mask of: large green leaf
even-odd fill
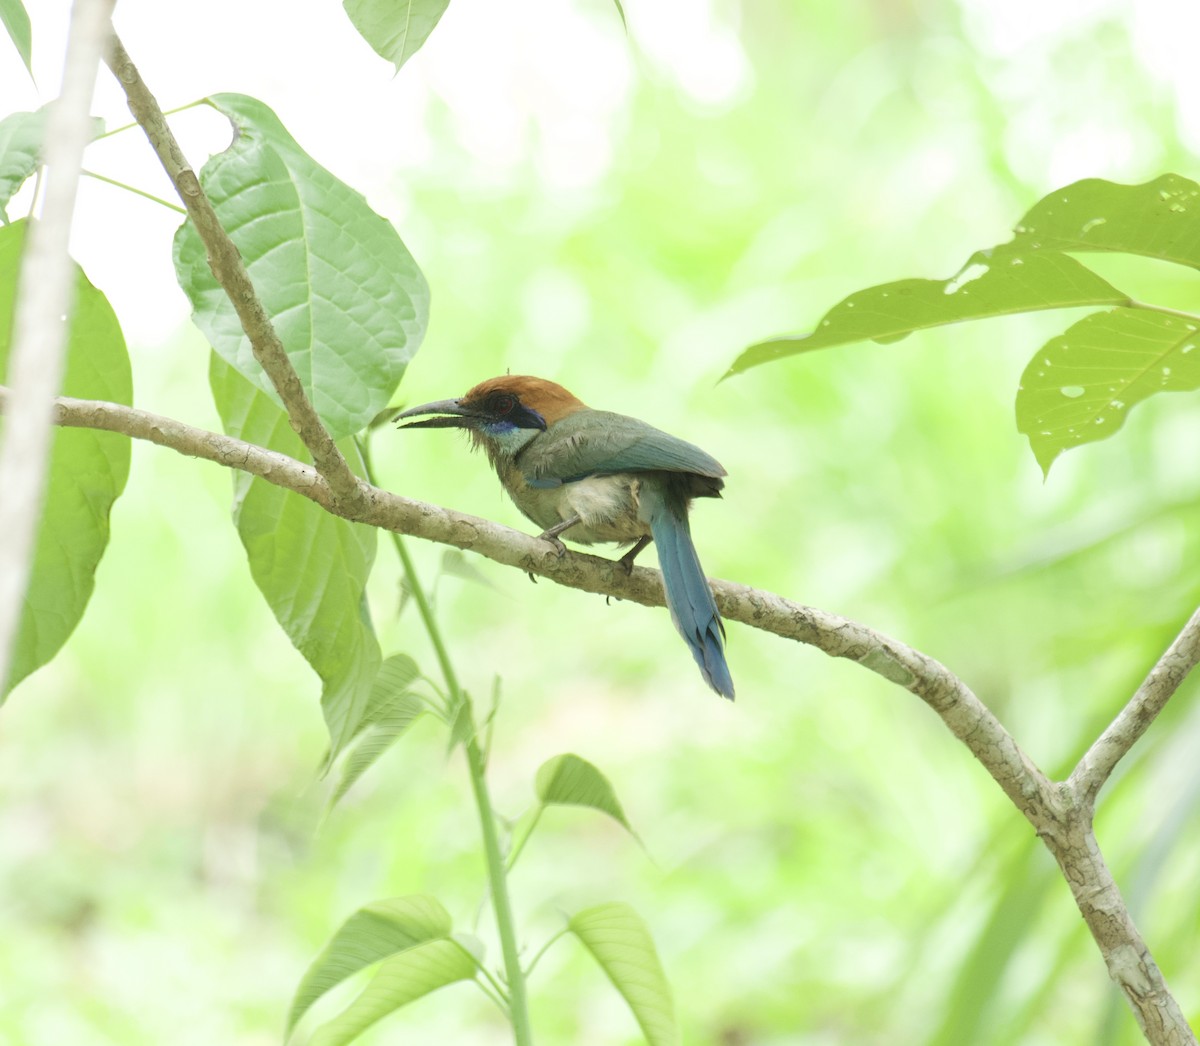
[[[322,708],[331,739],[331,761],[355,735],[366,709],[382,657],[366,606],[365,587],[373,563],[377,540],[377,530],[336,517],[304,497],[242,472],[234,472],[234,518],[255,581],[285,632],[323,681]],[[281,408],[214,353],[210,369],[210,381],[225,430],[232,436],[302,459],[306,453]],[[351,466],[361,470],[357,449],[349,437],[338,444]]]
[[[851,295],[831,309],[812,333],[773,339],[749,347],[737,359],[729,371],[731,375],[777,359],[817,349],[866,340],[890,342],[922,329],[965,321],[1040,310],[1126,303],[1128,296],[1070,257],[1052,252],[1005,250],[977,252],[952,280],[909,279],[872,287]]]
[[[612,902],[581,911],[571,918],[568,925],[608,976],[627,1003],[651,1046],[669,1046],[680,1041],[671,991],[649,931],[644,922],[632,908],[620,902]]]
[[[1083,443],[1104,439],[1119,430],[1132,406],[1161,391],[1192,391],[1200,387],[1200,339],[1196,325],[1172,315],[1142,309],[1116,309],[1087,316],[1050,341],[1034,356],[1022,376],[1016,403],[1018,430],[1027,436],[1044,473],[1061,452]]]
[[[53,657],[81,619],[94,586],[94,575],[109,539],[109,513],[127,480],[130,458],[130,439],[118,434],[78,428],[56,430],[30,581],[17,638],[8,689]],[[63,392],[68,395],[131,404],[132,382],[127,351],[119,323],[105,296],[76,268],[74,307],[69,330]],[[18,269],[27,223],[21,220],[0,228],[0,379],[2,383],[10,348]]]
[[[370,209],[364,198],[314,161],[297,144],[267,105],[240,94],[219,94],[207,99],[236,125],[238,133],[231,147],[205,164],[200,177],[222,223],[241,252],[258,293],[318,413],[336,439],[361,430],[387,404],[425,331],[429,292],[423,276],[391,224]],[[256,361],[232,306],[209,269],[203,245],[189,220],[176,234],[174,254],[178,280],[192,303],[194,319],[220,356],[274,399],[274,389]]]
[[[449,0],[343,0],[343,7],[354,26],[368,43],[379,55],[392,63],[398,71],[407,60],[420,49],[448,7]]]
[[[1013,241],[1003,250],[1105,251],[1131,253],[1200,268],[1200,184],[1174,174],[1166,174],[1152,181],[1137,185],[1118,184],[1099,179],[1086,179],[1052,192],[1030,209],[1018,225]]]
[[[449,940],[451,930],[451,916],[437,899],[427,895],[413,895],[374,902],[359,909],[340,927],[306,972],[298,987],[288,1016],[286,1028],[289,1035],[307,1011],[321,996],[349,977],[382,960],[433,942]]]
[[[27,70],[32,78],[31,56],[32,52],[32,40],[30,20],[21,0],[0,0],[0,20],[4,25]]]

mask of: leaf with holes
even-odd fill
[[[451,940],[451,920],[448,912],[437,899],[427,895],[412,895],[370,903],[359,909],[340,927],[306,972],[298,987],[287,1019],[286,1034],[290,1034],[304,1015],[321,996],[351,976],[381,961],[437,943],[450,943],[454,951],[462,948]],[[474,964],[468,953],[467,961],[471,968],[465,975],[473,976]]]
[[[1026,435],[1045,474],[1059,453],[1076,446],[1106,438],[1118,431],[1132,406],[1158,392],[1200,389],[1200,339],[1196,325],[1167,314],[1142,309],[1117,309],[1088,316],[1048,342],[1032,359],[1021,378],[1016,405],[1018,430]]]
[[[449,0],[344,0],[343,7],[354,26],[376,53],[393,64],[397,70],[420,49],[435,27],[448,6]]]
[[[378,535],[375,528],[342,520],[306,498],[243,472],[234,472],[234,518],[254,580],[289,638],[323,681],[321,704],[331,741],[330,763],[359,730],[381,662],[381,654],[366,606],[365,589],[374,558]],[[281,408],[214,353],[210,365],[210,385],[227,434],[300,459],[305,450]],[[356,445],[347,437],[338,446],[353,469],[362,474]]]
[[[15,644],[7,690],[56,655],[82,617],[94,587],[95,572],[109,541],[109,515],[114,502],[124,489],[130,467],[130,440],[123,435],[84,428],[59,428],[54,432],[45,499],[38,527],[31,574]],[[68,333],[63,390],[66,395],[107,400],[129,405],[132,401],[132,377],[120,323],[104,295],[75,266],[75,300]],[[4,380],[11,341],[19,265],[28,223],[22,220],[0,228],[0,385]],[[6,689],[0,685],[0,702]]]
[[[777,338],[751,346],[738,357],[726,377],[777,359],[813,350],[865,340],[889,343],[922,329],[966,321],[1040,310],[1126,303],[1128,296],[1070,257],[1049,252],[1007,250],[976,253],[952,280],[907,279],[858,291],[833,307],[811,334]]]
[[[313,405],[335,440],[361,430],[385,407],[424,334],[428,311],[428,288],[418,267],[390,223],[370,209],[364,198],[324,169],[303,151],[267,106],[245,95],[218,94],[207,99],[239,129],[232,146],[205,164],[200,177],[221,221],[241,253],[250,276]],[[178,281],[192,303],[194,320],[220,356],[275,400],[275,390],[257,363],[233,307],[211,273],[200,238],[189,220],[175,234],[174,258]]]
[[[1166,174],[1152,181],[1137,185],[1127,185],[1089,178],[1050,193],[1029,210],[1016,227],[1014,239],[1001,250],[1103,251],[1127,253],[1161,259],[1193,267],[1200,267],[1200,184],[1174,174]]]
[[[670,988],[647,926],[633,909],[619,901],[583,910],[570,919],[568,926],[602,968],[625,1000],[651,1046],[669,1046],[679,1042],[680,1037]]]

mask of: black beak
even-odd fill
[[[407,409],[396,416],[396,421],[406,418],[423,415],[442,415],[400,425],[399,428],[422,427],[447,427],[474,428],[476,419],[483,416],[479,413],[463,406],[461,400],[445,400],[426,404]]]

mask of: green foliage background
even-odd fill
[[[392,216],[433,288],[430,331],[400,390],[406,403],[450,396],[508,368],[558,379],[595,406],[631,412],[705,447],[730,470],[725,502],[699,505],[692,526],[707,571],[867,621],[940,658],[971,684],[1044,768],[1061,773],[1110,719],[1199,600],[1200,420],[1191,397],[1158,397],[1137,410],[1116,438],[1063,455],[1047,483],[1012,420],[1016,384],[1032,349],[1064,324],[1061,316],[1022,317],[808,355],[714,384],[746,344],[807,326],[848,291],[903,276],[947,277],[1051,188],[1085,174],[1137,182],[1169,169],[1196,176],[1172,92],[1134,42],[1132,8],[1050,29],[1017,48],[975,4],[718,5],[722,45],[741,49],[749,72],[733,98],[704,103],[639,46],[637,6],[629,3],[630,37],[606,4],[579,4],[587,35],[546,46],[628,48],[635,71],[627,106],[613,118],[612,161],[602,179],[572,188],[547,176],[538,122],[522,124],[519,162],[501,175],[480,167],[447,95],[427,99],[428,160],[396,177],[405,212]],[[478,696],[503,679],[493,758],[494,801],[514,818],[533,800],[534,770],[554,753],[573,750],[605,770],[645,851],[607,817],[550,808],[513,878],[514,902],[529,949],[562,926],[561,913],[619,897],[647,918],[671,980],[688,1043],[1131,1043],[1139,1039],[1049,857],[982,771],[919,702],[855,667],[733,624],[728,649],[740,699],[732,708],[705,690],[664,614],[529,582],[516,572],[473,561],[488,586],[445,573],[436,596],[464,683]],[[60,657],[14,690],[0,722],[0,1042],[276,1043],[296,980],[333,930],[354,908],[380,897],[436,891],[461,926],[479,904],[483,875],[465,776],[425,716],[322,824],[320,687],[256,593],[229,517],[231,478],[216,468],[138,444],[90,609]],[[1200,1018],[1196,684],[1184,688],[1102,798],[1098,834],[1139,923],[1187,1014]],[[395,491],[524,526],[485,466],[447,433],[380,433],[373,452],[382,483]],[[532,1014],[541,1042],[635,1043],[634,1021],[577,946],[564,939],[542,959],[533,982]],[[137,404],[215,428],[202,337],[190,328],[168,345],[134,344]],[[487,1001],[461,985],[431,996],[370,1031],[362,1042],[495,1043],[505,1031]],[[382,647],[433,663],[411,606],[401,611],[394,566],[382,550],[371,586]],[[1195,281],[1146,262],[1089,260],[1138,295],[1195,310]],[[441,570],[442,549],[413,546],[427,580]],[[455,45],[454,4],[426,48]],[[303,55],[273,59],[302,73]]]

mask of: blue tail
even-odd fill
[[[688,645],[706,681],[716,692],[730,700],[734,699],[734,687],[724,653],[724,628],[710,588],[698,558],[690,533],[686,502],[668,493],[647,490],[649,483],[643,483],[641,498],[643,511],[650,525],[663,576],[666,601],[675,626]]]

